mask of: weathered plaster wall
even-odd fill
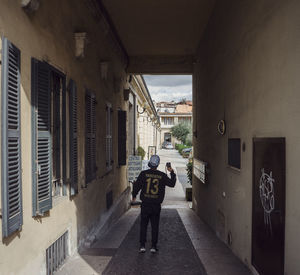
[[[300,113],[299,103],[300,99],[300,66],[300,2],[295,0],[283,1],[253,0],[232,0],[230,1],[217,1],[215,8],[200,45],[194,70],[194,101],[197,106],[194,110],[194,124],[197,135],[195,139],[195,157],[208,162],[210,172],[208,178],[209,184],[203,185],[194,178],[194,207],[199,215],[217,232],[221,239],[226,240],[228,231],[231,231],[233,237],[232,250],[250,266],[251,262],[252,191],[252,137],[286,137],[286,216],[285,257],[285,274],[299,274],[300,268],[298,257],[300,245],[299,233],[300,223],[300,209],[298,201],[300,190],[298,179],[300,148],[300,132],[298,128]],[[239,137],[246,145],[246,151],[241,154],[241,171],[235,171],[227,166],[227,141],[229,137]],[[217,132],[217,122],[225,118],[227,126],[226,136],[220,136]],[[222,196],[224,191],[226,196]]]
[[[21,85],[22,171],[23,227],[19,234],[14,234],[0,243],[0,253],[1,257],[0,266],[1,274],[45,274],[45,258],[46,248],[50,245],[67,230],[69,230],[70,250],[72,254],[83,241],[89,232],[96,230],[97,225],[103,221],[103,216],[106,211],[106,201],[105,196],[107,191],[113,190],[114,202],[124,192],[128,185],[126,170],[126,166],[117,167],[117,113],[118,107],[126,111],[128,107],[123,98],[123,85],[126,78],[125,66],[120,60],[119,56],[113,51],[114,47],[104,32],[100,21],[96,21],[86,4],[89,1],[79,1],[65,0],[41,1],[40,7],[37,12],[28,15],[22,10],[19,1],[0,0],[0,35],[6,37],[21,50]],[[68,196],[54,201],[53,207],[50,211],[48,216],[37,219],[32,218],[31,131],[31,56],[41,60],[45,60],[67,75],[67,84],[70,78],[76,81],[78,94],[79,164],[79,194],[71,201]],[[85,147],[85,91],[87,87],[96,94],[97,104],[96,114],[97,118],[97,178],[84,189],[85,181],[84,153]],[[106,175],[105,160],[105,108],[106,102],[111,102],[114,111],[113,120],[113,157],[115,162],[112,171]],[[74,39],[72,34],[76,31],[87,32],[88,40],[85,56],[82,60],[77,60],[74,55]],[[100,60],[110,60],[108,80],[102,80],[100,76]]]

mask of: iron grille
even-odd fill
[[[67,231],[46,250],[46,255],[47,275],[52,275],[62,264],[66,258],[68,254],[68,231]]]

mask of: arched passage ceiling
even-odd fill
[[[106,10],[129,57],[132,71],[150,72],[152,66],[161,62],[163,66],[169,63],[174,64],[188,62],[195,53],[202,35],[212,11],[215,0],[137,0],[102,0],[102,3]],[[141,64],[148,69],[141,68]]]

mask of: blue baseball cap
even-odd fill
[[[157,155],[152,155],[148,164],[148,165],[150,168],[154,168],[158,167],[158,166],[160,163],[160,157]]]

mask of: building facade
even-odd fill
[[[0,274],[45,274],[53,269],[53,261],[59,257],[72,254],[83,246],[92,242],[89,236],[94,236],[116,219],[129,207],[129,185],[127,179],[126,158],[129,101],[124,99],[124,92],[129,86],[126,70],[126,57],[108,26],[105,17],[93,1],[79,1],[75,6],[73,1],[42,1],[39,6],[29,4],[23,7],[17,2],[0,0],[0,22],[1,98],[1,207],[0,232],[2,239],[0,246],[1,261],[0,266]],[[57,246],[61,248],[59,255],[55,254]]]
[[[160,126],[161,126],[159,118],[143,77],[140,75],[133,75],[132,78],[131,85],[132,89],[135,93],[136,103],[136,146],[142,148],[146,152],[145,159],[149,159],[152,154],[156,152],[159,147],[159,144],[161,132]]]
[[[161,124],[161,129],[160,148],[164,142],[171,142],[174,147],[176,143],[182,143],[178,140],[171,134],[171,128],[176,125],[180,123],[192,124],[192,101],[182,103],[168,102],[156,102],[156,108],[160,118]]]

